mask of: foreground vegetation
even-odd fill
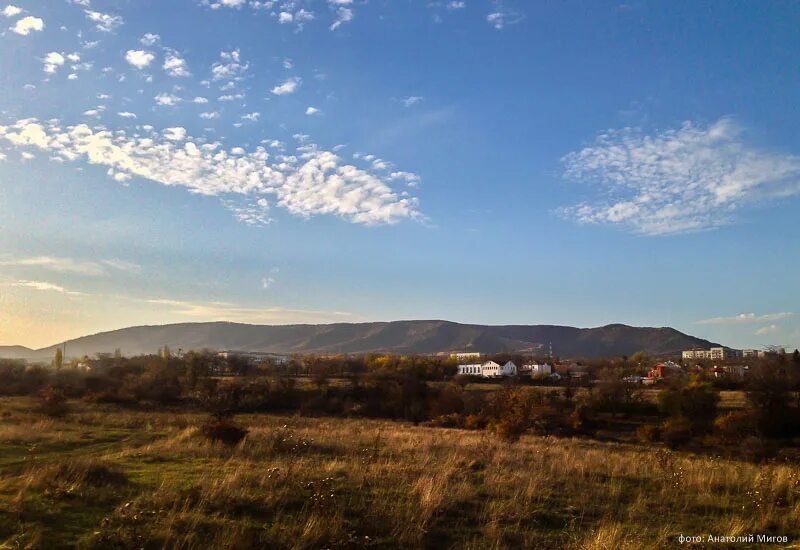
[[[680,543],[679,536],[747,537],[750,533],[800,539],[800,361],[777,354],[753,366],[740,390],[723,392],[703,371],[671,379],[651,390],[628,382],[625,369],[604,366],[586,386],[537,386],[520,379],[491,384],[452,375],[452,366],[438,359],[379,357],[350,365],[331,358],[322,370],[318,358],[294,366],[306,373],[271,370],[208,353],[189,353],[179,359],[165,352],[158,356],[100,357],[85,367],[40,367],[0,360],[0,547],[15,548],[461,548],[547,547],[593,548],[662,547]]]
[[[504,547],[655,548],[677,544],[677,536],[714,533],[727,537],[762,532],[800,538],[800,468],[792,463],[756,464],[641,445],[525,435],[511,445],[485,431],[450,430],[382,420],[301,417],[260,414],[240,415],[236,420],[248,433],[232,446],[202,434],[208,415],[164,410],[129,410],[113,404],[70,403],[70,414],[53,419],[37,411],[38,403],[30,398],[3,398],[0,402],[0,539],[5,547],[58,548],[233,548],[418,547],[499,548]]]

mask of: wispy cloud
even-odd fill
[[[46,256],[37,256],[18,258],[0,257],[0,266],[27,268],[38,268],[49,271],[61,273],[68,273],[93,277],[108,275],[108,268],[129,272],[139,272],[141,268],[137,264],[122,260],[114,259],[95,261],[85,261],[62,257]]]
[[[492,10],[486,17],[487,22],[496,30],[502,30],[507,26],[521,22],[524,18],[524,14],[514,9],[508,7],[503,0],[494,0]]]
[[[696,324],[739,324],[758,323],[771,322],[783,320],[793,317],[794,313],[790,312],[780,312],[778,313],[773,313],[758,315],[754,313],[742,313],[734,316],[726,317],[717,317],[696,321]]]
[[[111,32],[113,31],[124,23],[123,18],[119,16],[100,12],[86,9],[84,12],[89,20],[95,23],[95,27],[98,31],[105,32]]]
[[[755,335],[760,336],[771,334],[781,331],[777,324],[770,324],[770,325],[757,329],[754,333]]]
[[[731,223],[735,218],[735,213],[753,204],[774,198],[800,194],[800,157],[761,151],[743,142],[741,129],[731,118],[723,118],[708,127],[687,122],[679,128],[648,135],[638,129],[627,128],[605,132],[590,146],[563,157],[566,178],[595,184],[603,193],[597,200],[561,209],[561,214],[580,223],[601,224],[618,224],[646,235],[661,235],[708,229]]]
[[[73,295],[75,296],[82,295],[82,293],[68,290],[62,286],[52,283],[42,281],[26,280],[19,280],[11,283],[11,286],[31,289],[39,291],[49,291],[69,295]]]
[[[168,299],[149,299],[147,303],[169,309],[171,313],[194,320],[213,321],[223,321],[262,324],[281,324],[331,322],[339,322],[361,320],[354,314],[349,312],[314,310],[291,309],[280,307],[273,307],[259,308],[247,307],[225,302],[193,302]]]

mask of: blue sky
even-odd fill
[[[800,190],[800,34],[800,5],[788,2],[591,2],[316,0],[273,2],[242,0],[13,0],[0,10],[0,344],[47,345],[69,337],[136,324],[210,320],[274,323],[441,318],[465,322],[596,326],[614,322],[675,328],[734,347],[800,346],[800,294],[797,290]]]

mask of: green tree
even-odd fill
[[[680,417],[686,419],[691,425],[694,434],[702,434],[710,431],[716,418],[718,405],[720,398],[719,393],[710,383],[701,381],[695,378],[683,387],[671,387],[660,392],[658,396],[659,407],[662,412],[667,414],[674,418]]]
[[[60,370],[62,368],[64,359],[63,354],[62,348],[58,347],[56,350],[55,355],[53,362],[53,366],[56,370]]]

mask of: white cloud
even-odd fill
[[[274,87],[271,91],[274,95],[286,95],[295,92],[301,83],[301,78],[297,77],[291,77],[282,83]]]
[[[172,128],[167,128],[163,131],[163,135],[165,139],[172,141],[182,141],[186,139],[187,133],[186,129],[182,127],[174,127]]]
[[[204,97],[198,96],[192,100],[193,103],[198,104],[206,104],[208,103],[208,99]]]
[[[268,289],[276,282],[275,278],[271,277],[263,277],[261,280],[261,285],[262,289]]]
[[[336,18],[334,22],[330,25],[329,29],[332,31],[337,29],[343,24],[352,21],[354,18],[354,11],[350,8],[341,6],[336,9]],[[329,0],[329,3],[333,5],[336,4],[341,4],[342,2],[334,0]],[[351,2],[345,2],[348,4]]]
[[[740,138],[741,130],[731,119],[724,118],[706,127],[686,122],[678,129],[645,135],[638,129],[627,128],[605,132],[590,146],[563,157],[566,177],[596,184],[606,195],[596,201],[562,209],[560,214],[581,223],[604,223],[621,224],[639,233],[653,235],[677,233],[708,229],[731,223],[736,212],[758,202],[800,194],[800,157],[761,151],[745,144]]]
[[[122,17],[90,10],[83,10],[89,20],[96,23],[95,28],[102,32],[111,32],[113,31],[124,23],[124,21]]]
[[[172,53],[167,55],[164,62],[163,67],[167,74],[173,77],[187,77],[191,75],[185,60],[176,54]]]
[[[223,51],[219,54],[222,61],[213,64],[211,69],[213,81],[226,80],[235,82],[242,79],[244,74],[249,69],[249,63],[242,63],[240,50],[236,49],[231,51]]]
[[[319,114],[320,110],[316,108],[310,106],[306,109],[305,114],[310,116],[313,115]]]
[[[698,324],[737,324],[758,323],[778,321],[787,319],[795,315],[791,312],[774,313],[758,315],[754,313],[744,313],[729,317],[716,317],[702,320],[695,322]]]
[[[14,5],[7,5],[0,13],[1,14],[9,18],[14,17],[22,13],[22,9]]]
[[[121,111],[123,112],[118,112],[117,115],[124,118],[129,118],[134,119],[138,116],[134,113],[126,111]]]
[[[146,33],[140,40],[141,43],[146,46],[152,46],[160,41],[160,35],[151,33]]]
[[[26,16],[26,17],[19,19],[11,29],[15,33],[23,36],[27,36],[33,31],[42,31],[44,27],[44,23],[41,18],[30,16]]]
[[[420,176],[414,173],[405,171],[395,171],[390,174],[389,178],[392,180],[400,180],[405,182],[410,187],[414,187],[418,186],[421,181]]]
[[[241,116],[241,120],[249,121],[252,122],[256,122],[258,121],[260,117],[260,113],[258,112],[252,112]]]
[[[453,0],[447,3],[447,9],[452,10],[462,9],[466,7],[466,2],[463,1]]]
[[[501,30],[506,26],[518,23],[524,19],[524,15],[512,9],[506,7],[502,0],[494,0],[493,5],[493,11],[487,15],[486,20],[491,26],[497,30]]]
[[[424,98],[420,96],[410,96],[406,97],[401,100],[406,107],[410,107],[416,105],[420,103],[424,100]]]
[[[150,52],[142,50],[127,50],[125,57],[126,61],[132,66],[140,70],[145,68],[150,65],[155,58],[154,54]]]
[[[219,117],[219,113],[217,112],[201,112],[199,116],[204,119],[208,120],[212,120],[220,118]]]
[[[157,104],[164,106],[175,106],[183,100],[181,98],[172,94],[162,93],[154,97]]]
[[[389,178],[345,163],[335,154],[306,141],[302,142],[295,155],[272,157],[262,145],[251,151],[227,151],[218,143],[195,144],[191,137],[181,135],[181,141],[171,141],[171,137],[178,137],[173,128],[163,134],[153,133],[145,136],[129,135],[122,128],[112,132],[100,126],[91,127],[85,124],[64,127],[56,120],[41,123],[31,118],[7,127],[0,127],[0,138],[20,147],[32,146],[49,152],[52,156],[72,161],[82,159],[108,168],[108,176],[114,178],[118,174],[135,176],[166,185],[183,187],[194,193],[225,198],[239,196],[249,199],[250,205],[260,205],[259,200],[274,197],[277,205],[298,216],[333,215],[358,224],[391,224],[407,219],[420,218],[416,199],[391,190]]]
[[[52,74],[56,72],[58,68],[64,65],[65,59],[63,55],[57,52],[49,52],[42,61],[44,65],[43,70],[47,73]]]

